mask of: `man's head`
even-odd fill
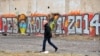
[[[43,20],[43,26],[49,22],[47,20]]]

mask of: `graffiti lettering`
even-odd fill
[[[65,19],[65,17],[59,17],[56,23],[56,32],[54,33],[59,34],[63,34],[64,32],[64,30],[62,28],[64,23],[63,23]]]
[[[7,32],[12,33],[13,28],[12,25],[13,27],[12,18],[7,18],[7,22],[6,20],[7,24],[7,29],[8,27]]]
[[[28,22],[27,27],[27,32],[30,33],[43,33],[44,32],[42,23],[44,19],[45,21],[46,17],[28,17],[27,20],[28,21],[27,24]]]
[[[94,17],[89,18],[89,15],[87,14],[83,14],[85,15],[81,15],[71,16],[72,15],[65,17],[67,16],[60,16],[56,21],[56,23],[54,23],[56,27],[54,28],[54,32],[57,34],[67,34],[65,33],[70,34],[89,34],[94,33],[96,35],[100,35],[100,14],[96,14],[92,16]],[[46,20],[46,16],[40,16],[36,17],[27,17],[27,21],[26,19],[27,26],[26,33],[31,33],[29,34],[34,33],[44,33],[43,24],[43,20]],[[0,28],[1,28],[0,31],[10,33],[18,33],[18,28],[19,30],[18,24],[18,20],[14,17],[10,18],[4,17],[2,17],[1,22],[2,20],[1,24],[2,24]]]
[[[75,16],[68,16],[68,24],[69,22],[68,30],[68,34],[75,34],[75,25],[74,27],[75,21]]]
[[[84,26],[83,33],[85,34],[89,34],[89,25],[88,21],[89,23],[88,15],[84,15],[83,20],[84,24],[83,22]]]
[[[76,34],[82,34],[82,16],[76,16]]]
[[[7,27],[6,18],[2,18],[2,24],[3,22],[2,28],[2,32],[7,32],[6,29],[7,31]]]
[[[90,23],[90,26],[95,27],[96,33],[96,35],[99,35],[100,34],[99,30],[100,26],[100,23],[99,20],[100,22],[99,15],[100,14],[96,14],[93,18]]]
[[[16,18],[12,18],[13,24],[12,22],[13,31],[12,29],[13,33],[18,33],[18,20]]]

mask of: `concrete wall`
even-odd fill
[[[65,13],[65,0],[0,0],[0,13],[10,13],[8,12],[13,13],[19,14],[22,13],[28,14],[36,12],[39,13],[49,13],[54,12]],[[4,8],[4,6],[5,6],[5,7]],[[49,7],[49,8],[48,9],[48,7]]]
[[[96,12],[94,13],[99,12],[100,12],[100,7],[99,6],[100,0],[0,0],[0,14],[10,13],[14,13],[18,14],[23,13],[28,14],[36,12],[39,13],[46,13],[57,12],[62,14],[67,13],[71,11],[80,10],[82,12]]]
[[[37,8],[38,12],[44,13],[47,12],[47,13],[54,12],[65,13],[65,0],[39,0],[37,3]],[[49,8],[48,9],[48,7],[49,7]]]
[[[27,0],[21,1],[23,0],[3,0],[5,1],[1,0],[0,1],[0,10],[1,8],[0,12],[4,14],[7,13],[16,13],[17,14],[22,13],[26,13],[28,8],[26,7],[28,7],[28,3]]]
[[[91,12],[95,13],[100,12],[100,6],[99,8],[100,0],[64,0],[67,2],[65,3],[66,7],[65,5],[66,13],[68,13],[70,11],[80,10],[82,12],[87,12],[87,13]]]

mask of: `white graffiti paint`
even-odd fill
[[[76,16],[76,34],[82,34],[82,16]]]
[[[74,27],[75,21],[75,16],[68,16],[68,24],[69,22],[68,30],[68,34],[75,34],[75,25]]]
[[[90,23],[90,26],[95,27],[96,31],[96,35],[99,35],[100,34],[100,30],[99,32],[100,28],[100,21],[99,23],[100,19],[99,15],[100,16],[99,14],[98,14],[96,14],[93,18]]]
[[[85,22],[85,27],[83,31],[84,34],[89,34],[89,25],[88,21],[89,23],[88,16],[89,15],[84,15],[83,19]]]

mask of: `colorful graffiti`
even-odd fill
[[[17,16],[19,17],[16,19],[18,19],[18,23],[19,31],[21,34],[25,34],[26,32],[27,24],[26,19],[27,19],[26,15],[22,14]]]
[[[74,34],[86,34],[91,36],[100,35],[100,14],[96,13],[98,14],[90,14],[74,15],[67,15],[61,16],[63,15],[55,16],[54,19],[50,22],[50,26],[53,30],[55,34],[63,34],[67,35]],[[19,16],[19,20],[17,17],[0,17],[0,32],[15,33],[19,33],[19,29],[22,34],[28,33],[32,34],[30,33],[43,33],[44,31],[42,22],[44,22],[42,21],[48,19],[48,17],[46,16],[31,16],[23,17],[23,15],[21,19]],[[22,33],[21,31],[22,29]]]

